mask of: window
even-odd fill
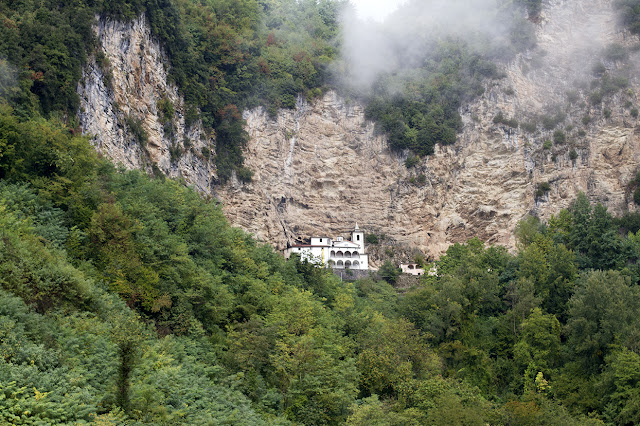
[[[357,241],[361,240],[360,239],[360,235],[357,235]]]
[[[321,244],[323,241],[323,240],[321,237],[319,241],[320,241]]]

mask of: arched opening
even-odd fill
[[[414,269],[414,266],[410,264],[409,266],[408,264],[408,268],[410,269]]]
[[[345,257],[347,258],[351,258],[351,252],[347,251],[344,254]]]
[[[352,257],[359,257],[359,252],[355,251],[352,253]]]
[[[330,257],[332,258],[336,257],[336,252],[332,250],[330,253]]]
[[[331,260],[328,261],[328,266],[332,268],[335,267],[335,261]]]
[[[360,268],[360,264],[357,260],[353,262],[353,269],[358,269]]]
[[[351,267],[351,261],[346,261],[345,264],[345,268],[348,269]]]
[[[343,257],[343,253],[342,251],[338,251],[336,254],[336,257]]]
[[[339,260],[337,263],[337,268],[343,268],[344,265],[342,260]]]

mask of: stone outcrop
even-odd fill
[[[231,182],[214,188],[215,172],[202,152],[214,144],[198,124],[186,128],[183,102],[175,87],[167,83],[166,60],[158,44],[152,40],[142,18],[130,24],[101,20],[95,28],[109,66],[92,61],[79,88],[82,100],[81,122],[85,132],[93,134],[97,148],[126,167],[151,169],[153,164],[169,176],[180,176],[200,190],[218,197],[230,222],[279,248],[313,235],[338,235],[348,231],[357,221],[362,228],[437,257],[451,244],[476,236],[488,242],[515,247],[514,228],[526,214],[535,214],[544,219],[568,206],[580,190],[618,214],[632,209],[627,188],[640,163],[640,139],[631,105],[637,105],[638,82],[597,104],[589,101],[592,62],[602,59],[602,47],[614,42],[629,46],[639,41],[618,29],[611,0],[548,0],[538,27],[538,47],[503,65],[506,77],[487,86],[485,94],[461,110],[464,128],[455,145],[436,148],[436,153],[408,171],[404,164],[406,153],[391,153],[383,136],[375,134],[374,125],[364,119],[363,106],[343,99],[333,91],[312,102],[300,99],[295,110],[283,110],[273,119],[261,108],[244,112],[251,138],[245,151],[246,165],[255,172],[252,183]],[[559,127],[567,138],[565,144],[549,144],[555,130],[543,128],[545,116],[562,115]],[[167,134],[157,103],[162,99],[175,105],[172,136]],[[140,147],[127,123],[127,116],[140,121],[149,137],[146,147]],[[525,123],[536,123],[536,131],[529,126],[510,127],[493,121],[499,113]],[[623,66],[606,60],[603,65],[611,71]],[[170,157],[177,144],[181,156]]]
[[[332,91],[311,104],[300,100],[295,111],[282,111],[272,120],[261,108],[245,113],[251,140],[246,150],[246,164],[256,172],[252,184],[233,183],[217,191],[231,222],[281,248],[297,239],[325,233],[334,234],[345,231],[357,220],[361,227],[377,233],[383,233],[402,243],[422,249],[427,255],[438,256],[451,244],[476,236],[490,243],[515,246],[513,230],[526,214],[535,214],[544,219],[568,206],[580,190],[618,214],[631,209],[626,188],[640,164],[640,141],[636,131],[637,120],[630,115],[628,103],[639,104],[634,91],[624,91],[598,105],[590,106],[582,82],[589,82],[592,63],[600,58],[602,50],[609,43],[631,44],[638,41],[618,30],[611,1],[548,1],[538,29],[538,47],[505,66],[506,78],[490,84],[484,95],[461,111],[465,126],[454,146],[438,147],[433,155],[410,171],[404,165],[405,155],[388,151],[384,138],[375,134],[373,124],[365,121],[361,105],[347,103]],[[553,139],[553,130],[545,130],[541,123],[546,115],[554,114],[558,108],[567,118],[557,127],[567,134],[567,142],[544,149],[544,141]],[[537,123],[537,131],[529,133],[492,121],[500,111],[504,116]],[[551,190],[535,196],[541,183],[548,183]],[[587,126],[581,120],[586,114],[592,120]],[[568,102],[567,91],[577,92]]]
[[[213,144],[212,138],[204,132],[199,122],[186,127],[184,102],[175,86],[168,83],[166,67],[169,63],[158,42],[153,39],[143,16],[129,23],[97,18],[94,28],[100,44],[99,54],[90,60],[78,88],[81,101],[79,119],[83,132],[92,136],[94,144],[99,151],[126,168],[146,169],[149,173],[159,171],[169,176],[182,178],[203,193],[210,193],[212,183],[215,179],[215,169],[210,163],[207,154]],[[176,112],[167,118],[159,107],[163,102]]]

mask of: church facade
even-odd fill
[[[310,244],[306,245],[301,244],[290,247],[285,250],[285,257],[288,258],[293,254],[298,254],[302,260],[307,260],[316,264],[337,269],[368,270],[369,267],[364,238],[365,234],[356,224],[354,229],[351,233],[351,240],[346,240],[342,237],[333,238],[325,237],[312,237]]]

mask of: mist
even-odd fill
[[[410,0],[390,15],[381,23],[358,18],[355,9],[346,7],[342,15],[343,40],[341,69],[338,74],[344,77],[343,85],[359,91],[367,91],[380,75],[388,73],[394,74],[409,69],[419,67],[428,58],[435,43],[449,39],[454,39],[465,43],[477,52],[496,57],[508,55],[514,30],[514,20],[518,19],[519,25],[530,25],[525,19],[525,12],[523,8],[514,8],[509,1],[501,0]]]
[[[12,66],[9,62],[2,58],[0,58],[0,98],[7,97],[13,92],[14,92],[17,85],[17,72],[14,66]]]

